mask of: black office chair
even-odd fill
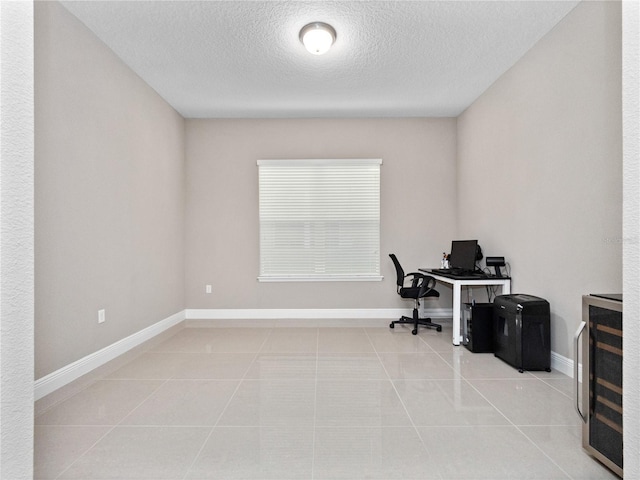
[[[416,272],[405,274],[399,262],[394,254],[389,254],[395,266],[397,275],[397,293],[403,298],[414,299],[413,318],[402,316],[399,320],[390,322],[389,328],[394,328],[396,324],[413,324],[414,328],[411,334],[416,335],[418,331],[418,325],[422,325],[431,328],[436,328],[439,333],[442,329],[442,326],[431,322],[430,318],[421,319],[418,314],[419,302],[419,298],[432,297],[439,297],[439,292],[433,289],[437,281],[431,276]],[[404,283],[406,277],[411,277],[411,287],[405,287]]]

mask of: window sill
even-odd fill
[[[325,276],[297,275],[282,275],[280,276],[260,276],[257,278],[259,282],[333,282],[337,281],[352,282],[365,281],[367,282],[382,281],[384,277],[379,275],[330,275]]]

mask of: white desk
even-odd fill
[[[511,279],[498,277],[471,279],[459,279],[452,277],[447,277],[432,273],[427,269],[420,268],[419,271],[427,274],[433,277],[439,282],[452,285],[453,295],[453,316],[452,320],[453,332],[452,341],[454,345],[459,345],[462,339],[461,330],[461,292],[462,286],[472,286],[495,285],[501,286],[502,294],[510,294]]]

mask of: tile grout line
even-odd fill
[[[98,439],[88,448],[64,469],[60,473],[55,479],[58,479],[71,468],[100,442],[104,439],[119,426],[120,426],[122,422],[136,410],[166,383],[169,379],[164,379],[160,384],[143,399],[130,411],[121,418],[120,421],[113,425]],[[123,380],[121,379],[102,379],[97,381],[108,380]],[[80,426],[105,426],[103,425],[77,425]]]
[[[258,357],[273,332],[274,327],[270,327],[269,332],[265,337],[262,343],[255,353],[253,359],[248,365],[241,379],[239,380],[237,385],[218,417],[214,425],[210,428],[210,432],[204,440],[200,448],[194,457],[190,465],[186,468],[185,473],[182,478],[182,480],[186,480],[210,439],[226,411],[246,377],[251,367]]]
[[[567,472],[556,462],[532,439],[520,428],[522,426],[514,425],[517,430],[532,444],[554,465],[562,472],[566,475],[569,480],[573,480],[573,477]],[[540,425],[531,425],[534,426],[542,426]],[[556,425],[558,427],[560,426]]]
[[[453,371],[454,377],[452,380],[455,380],[455,375],[458,375],[458,372],[456,372],[452,365],[451,365],[439,354],[441,353],[437,351],[422,337],[418,336],[421,342],[425,344],[431,351],[431,353],[436,354],[438,358],[439,358]],[[430,456],[431,454],[421,434],[417,427],[415,427],[418,436],[423,446]],[[438,472],[439,477],[442,479],[444,478],[441,472]],[[395,383],[394,386],[395,389]],[[412,421],[413,424],[413,418]]]
[[[564,474],[567,476],[567,479],[572,480],[572,477],[563,468],[541,449],[539,445],[523,432],[517,424],[516,424],[494,404],[460,372],[458,372],[462,380],[463,380],[474,390],[493,408],[506,419],[509,425],[513,427],[525,438],[553,464]],[[529,381],[538,381],[547,384],[528,372],[524,371],[529,375],[530,378],[516,379],[510,378],[484,378],[481,380],[518,381],[524,380]],[[447,361],[443,358],[445,362]]]
[[[523,432],[519,426],[514,423],[495,405],[481,392],[460,372],[456,372],[454,367],[438,352],[434,350],[437,355],[459,375],[462,380],[463,380],[485,400],[490,405],[501,415],[508,421],[511,426],[516,428],[517,431],[521,434],[554,465],[564,474],[566,475],[569,480],[573,480],[573,477],[566,472],[563,468],[541,449],[539,445]],[[546,384],[543,380],[527,372],[531,378],[526,380],[537,380]],[[507,379],[497,378],[497,380],[510,380],[512,379]],[[458,348],[462,348],[461,344]]]
[[[572,401],[573,401],[573,396],[566,393],[548,382],[547,380],[551,380],[553,378],[544,379],[546,378],[535,376],[537,375],[532,375],[547,385],[551,388],[552,388],[568,398]]]
[[[316,438],[316,427],[318,403],[317,399],[318,385],[319,352],[319,346],[320,328],[316,328],[316,347],[315,364],[314,387],[314,406],[313,425],[312,434],[311,457],[311,469],[310,476],[311,480],[313,480],[315,476]]]
[[[414,431],[418,437],[425,453],[430,456],[432,455],[427,448],[414,421],[407,408],[406,405],[398,391],[396,386],[381,358],[380,353],[373,343],[370,336],[368,331],[365,328],[365,332],[374,349],[374,351],[384,371],[387,376],[387,379],[391,385],[406,414],[409,419]],[[438,478],[442,479],[441,471],[437,471]]]
[[[559,463],[564,461],[562,456],[558,457],[553,447],[549,448],[545,442],[536,442],[537,430],[530,429],[529,427],[543,427],[548,425],[540,425],[531,422],[518,424],[511,420],[506,414],[490,401],[487,396],[491,397],[494,393],[493,388],[484,388],[487,386],[481,382],[483,380],[514,381],[520,381],[525,380],[528,386],[535,388],[534,380],[538,380],[540,386],[544,385],[552,397],[554,392],[560,393],[562,397],[569,397],[566,393],[555,387],[547,382],[549,379],[543,376],[538,376],[530,372],[517,378],[509,378],[501,377],[498,369],[496,374],[489,377],[476,378],[475,373],[481,375],[484,371],[478,372],[474,369],[468,372],[470,375],[462,375],[462,371],[461,367],[467,367],[467,361],[473,357],[471,356],[464,358],[464,363],[462,362],[463,356],[458,357],[458,353],[464,351],[462,346],[458,347],[450,345],[448,350],[445,344],[447,339],[446,334],[442,337],[429,335],[422,335],[416,336],[420,339],[418,343],[410,342],[411,336],[407,334],[407,338],[395,337],[396,343],[386,341],[388,336],[384,335],[378,336],[379,332],[375,329],[362,326],[358,329],[364,332],[368,342],[373,348],[373,353],[376,355],[369,358],[372,360],[377,357],[379,363],[382,367],[385,376],[375,375],[383,381],[389,381],[398,399],[410,421],[413,431],[417,433],[426,459],[433,455],[430,450],[426,448],[425,440],[430,438],[429,432],[422,427],[415,426],[419,416],[414,420],[408,409],[410,403],[405,403],[403,399],[400,395],[399,390],[403,390],[402,383],[399,383],[400,388],[396,388],[396,382],[411,381],[428,381],[438,382],[443,380],[448,381],[465,381],[461,384],[472,388],[470,391],[474,391],[501,416],[507,421],[506,425],[481,424],[485,426],[500,428],[514,428],[512,435],[518,432],[518,436],[522,435],[521,440],[516,443],[522,442],[522,448],[531,448],[526,446],[533,444],[536,448],[532,450],[539,452],[542,456],[540,460],[545,459],[550,461],[549,467],[553,466],[558,470],[557,474],[567,479],[575,480],[581,477],[575,472],[576,478],[567,472],[574,472],[575,468],[570,464],[566,464],[566,469],[562,467]],[[244,372],[235,374],[233,379],[220,379],[226,381],[233,381],[237,382],[236,388],[227,390],[229,396],[227,400],[216,419],[211,419],[207,421],[207,425],[165,425],[166,421],[161,418],[158,421],[159,425],[123,425],[136,411],[140,411],[145,403],[161,389],[174,380],[190,381],[207,380],[216,380],[207,378],[198,379],[194,378],[176,379],[175,377],[180,374],[175,372],[169,375],[170,378],[149,379],[143,378],[138,379],[116,378],[108,378],[99,379],[111,382],[115,382],[123,380],[139,381],[150,380],[156,380],[160,382],[152,391],[125,413],[122,416],[114,425],[71,425],[67,420],[62,427],[100,427],[105,428],[105,432],[101,434],[97,440],[93,441],[91,445],[80,450],[81,453],[73,458],[67,467],[60,467],[62,471],[56,475],[46,478],[53,478],[60,479],[74,471],[74,467],[81,467],[85,463],[79,463],[81,459],[86,458],[90,459],[94,457],[95,453],[90,453],[107,437],[112,434],[117,427],[124,428],[152,427],[161,428],[173,427],[177,428],[192,427],[200,427],[199,432],[193,431],[195,440],[204,439],[198,449],[197,441],[193,443],[195,448],[188,449],[185,456],[187,460],[183,463],[184,473],[176,472],[176,478],[185,480],[196,472],[195,467],[197,464],[201,468],[211,460],[210,454],[215,451],[211,449],[207,450],[206,447],[213,439],[219,439],[220,431],[216,433],[216,428],[231,428],[235,432],[240,432],[240,429],[253,430],[262,428],[260,421],[255,425],[249,425],[253,428],[246,429],[247,426],[239,424],[235,425],[220,426],[221,420],[229,409],[241,385],[245,382],[252,382],[255,375],[249,373],[257,371],[252,368],[256,365],[261,365],[256,360],[262,356],[273,352],[265,351],[275,345],[269,342],[273,339],[278,340],[277,329],[274,327],[267,327],[265,332],[260,332],[257,338],[253,337],[250,338],[252,347],[243,349],[243,353],[247,354],[242,363],[249,361]],[[453,371],[455,378],[451,379],[429,378],[404,378],[402,375],[403,369],[397,370],[396,379],[391,378],[390,372],[395,372],[395,363],[391,361],[391,355],[387,358],[388,354],[399,355],[405,354],[412,355],[417,355],[423,352],[415,350],[425,344],[430,354],[435,353],[434,360],[437,358],[444,362],[443,369],[445,365]],[[321,327],[316,327],[315,333],[316,337],[315,342],[315,355],[314,396],[313,428],[311,434],[311,457],[310,461],[311,465],[310,478],[306,472],[302,478],[309,478],[312,480],[318,476],[323,469],[322,456],[317,454],[316,449],[318,445],[322,446],[322,436],[318,436],[318,413],[323,412],[319,407],[319,398],[318,394],[322,385],[324,380],[319,378],[320,353],[319,352]],[[379,428],[382,430],[388,429],[392,429],[400,427],[395,425],[380,425],[379,427],[368,421],[366,425],[354,425],[348,429],[352,429],[366,431]],[[568,427],[575,426],[568,417],[563,416],[557,419],[568,423],[549,425],[549,427],[558,427],[559,429],[563,426],[568,433]],[[348,381],[359,379],[365,371],[360,369],[342,380]],[[433,472],[435,478],[443,479],[444,471],[442,465],[437,470]],[[338,349],[335,353],[340,353],[345,345],[341,339],[336,339],[336,345]],[[353,348],[348,351],[357,354],[363,353],[356,348],[357,344],[353,344]],[[266,380],[268,382],[270,378],[264,378],[260,373],[261,369],[258,369],[258,381]],[[296,374],[292,381],[300,380],[307,377]],[[420,373],[423,369],[417,370],[415,374],[409,374],[415,376],[424,377],[425,375]],[[365,380],[380,381],[373,378],[367,373]],[[261,469],[254,473],[259,476],[250,478],[263,478],[260,474]],[[407,435],[411,436],[410,432],[409,425],[405,425]],[[383,362],[382,356],[385,356],[385,360],[389,360],[389,367],[386,367],[387,363]],[[218,462],[214,462],[211,466],[215,472]],[[76,435],[72,429],[64,436],[72,435]],[[328,379],[333,379],[332,369],[330,369]],[[443,425],[439,428],[450,428],[455,425]],[[282,355],[281,349],[277,347],[275,353]],[[426,436],[424,440],[420,433],[420,428]],[[189,464],[188,458],[193,454],[195,455]],[[555,461],[550,455],[554,455],[559,460]],[[233,435],[246,435],[243,433],[233,433]],[[498,403],[502,402],[501,397],[496,399]],[[203,458],[202,456],[205,451],[209,454]],[[481,389],[486,392],[487,397],[479,390]],[[253,340],[257,340],[261,342],[260,346]],[[414,350],[405,353],[406,348]],[[221,468],[228,468],[226,462]],[[549,454],[545,453],[543,447],[549,451]],[[173,353],[171,352],[153,352],[156,353]],[[49,427],[49,425],[39,425],[42,427]],[[309,439],[308,432],[304,438]],[[450,352],[453,352],[453,356],[449,357]],[[402,414],[398,409],[396,414]],[[430,344],[427,340],[433,339]],[[319,431],[323,433],[322,426]],[[478,382],[478,388],[474,385]],[[413,397],[407,397],[408,401]],[[225,441],[224,436],[220,440]],[[172,434],[168,433],[170,439]],[[258,338],[262,336],[262,341]],[[304,371],[308,371],[307,366]],[[494,383],[489,382],[489,386]],[[412,411],[416,412],[412,406]],[[530,430],[528,435],[526,430]],[[214,432],[217,436],[212,436]],[[249,434],[250,439],[253,434]],[[216,443],[211,445],[216,447]],[[288,349],[285,345],[284,350]],[[517,420],[519,417],[513,417]],[[206,428],[209,428],[208,434]],[[460,361],[456,360],[460,357]],[[498,422],[500,417],[497,417]],[[292,370],[295,372],[299,370]],[[57,425],[50,425],[54,427]],[[509,412],[508,408],[505,409]]]
[[[509,426],[514,428],[525,438],[545,457],[563,473],[566,475],[568,480],[572,480],[574,478],[570,475],[541,448],[536,442],[523,432],[519,425],[516,424],[512,421],[496,406],[465,377],[461,376],[461,378],[498,412],[509,422]],[[492,380],[512,381],[520,379],[509,379],[500,378]],[[540,380],[535,378],[534,378],[526,380]],[[539,425],[530,425],[533,426],[541,426]],[[559,427],[563,425],[555,425]]]
[[[65,473],[82,458],[90,451],[101,441],[115,429],[117,425],[112,425],[108,430],[89,447],[72,462],[55,477],[56,479],[60,479],[64,473]],[[81,426],[86,426],[85,424]]]

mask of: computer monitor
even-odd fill
[[[450,268],[455,269],[460,269],[466,271],[475,271],[475,266],[477,251],[477,240],[452,240],[450,259],[449,257]]]

